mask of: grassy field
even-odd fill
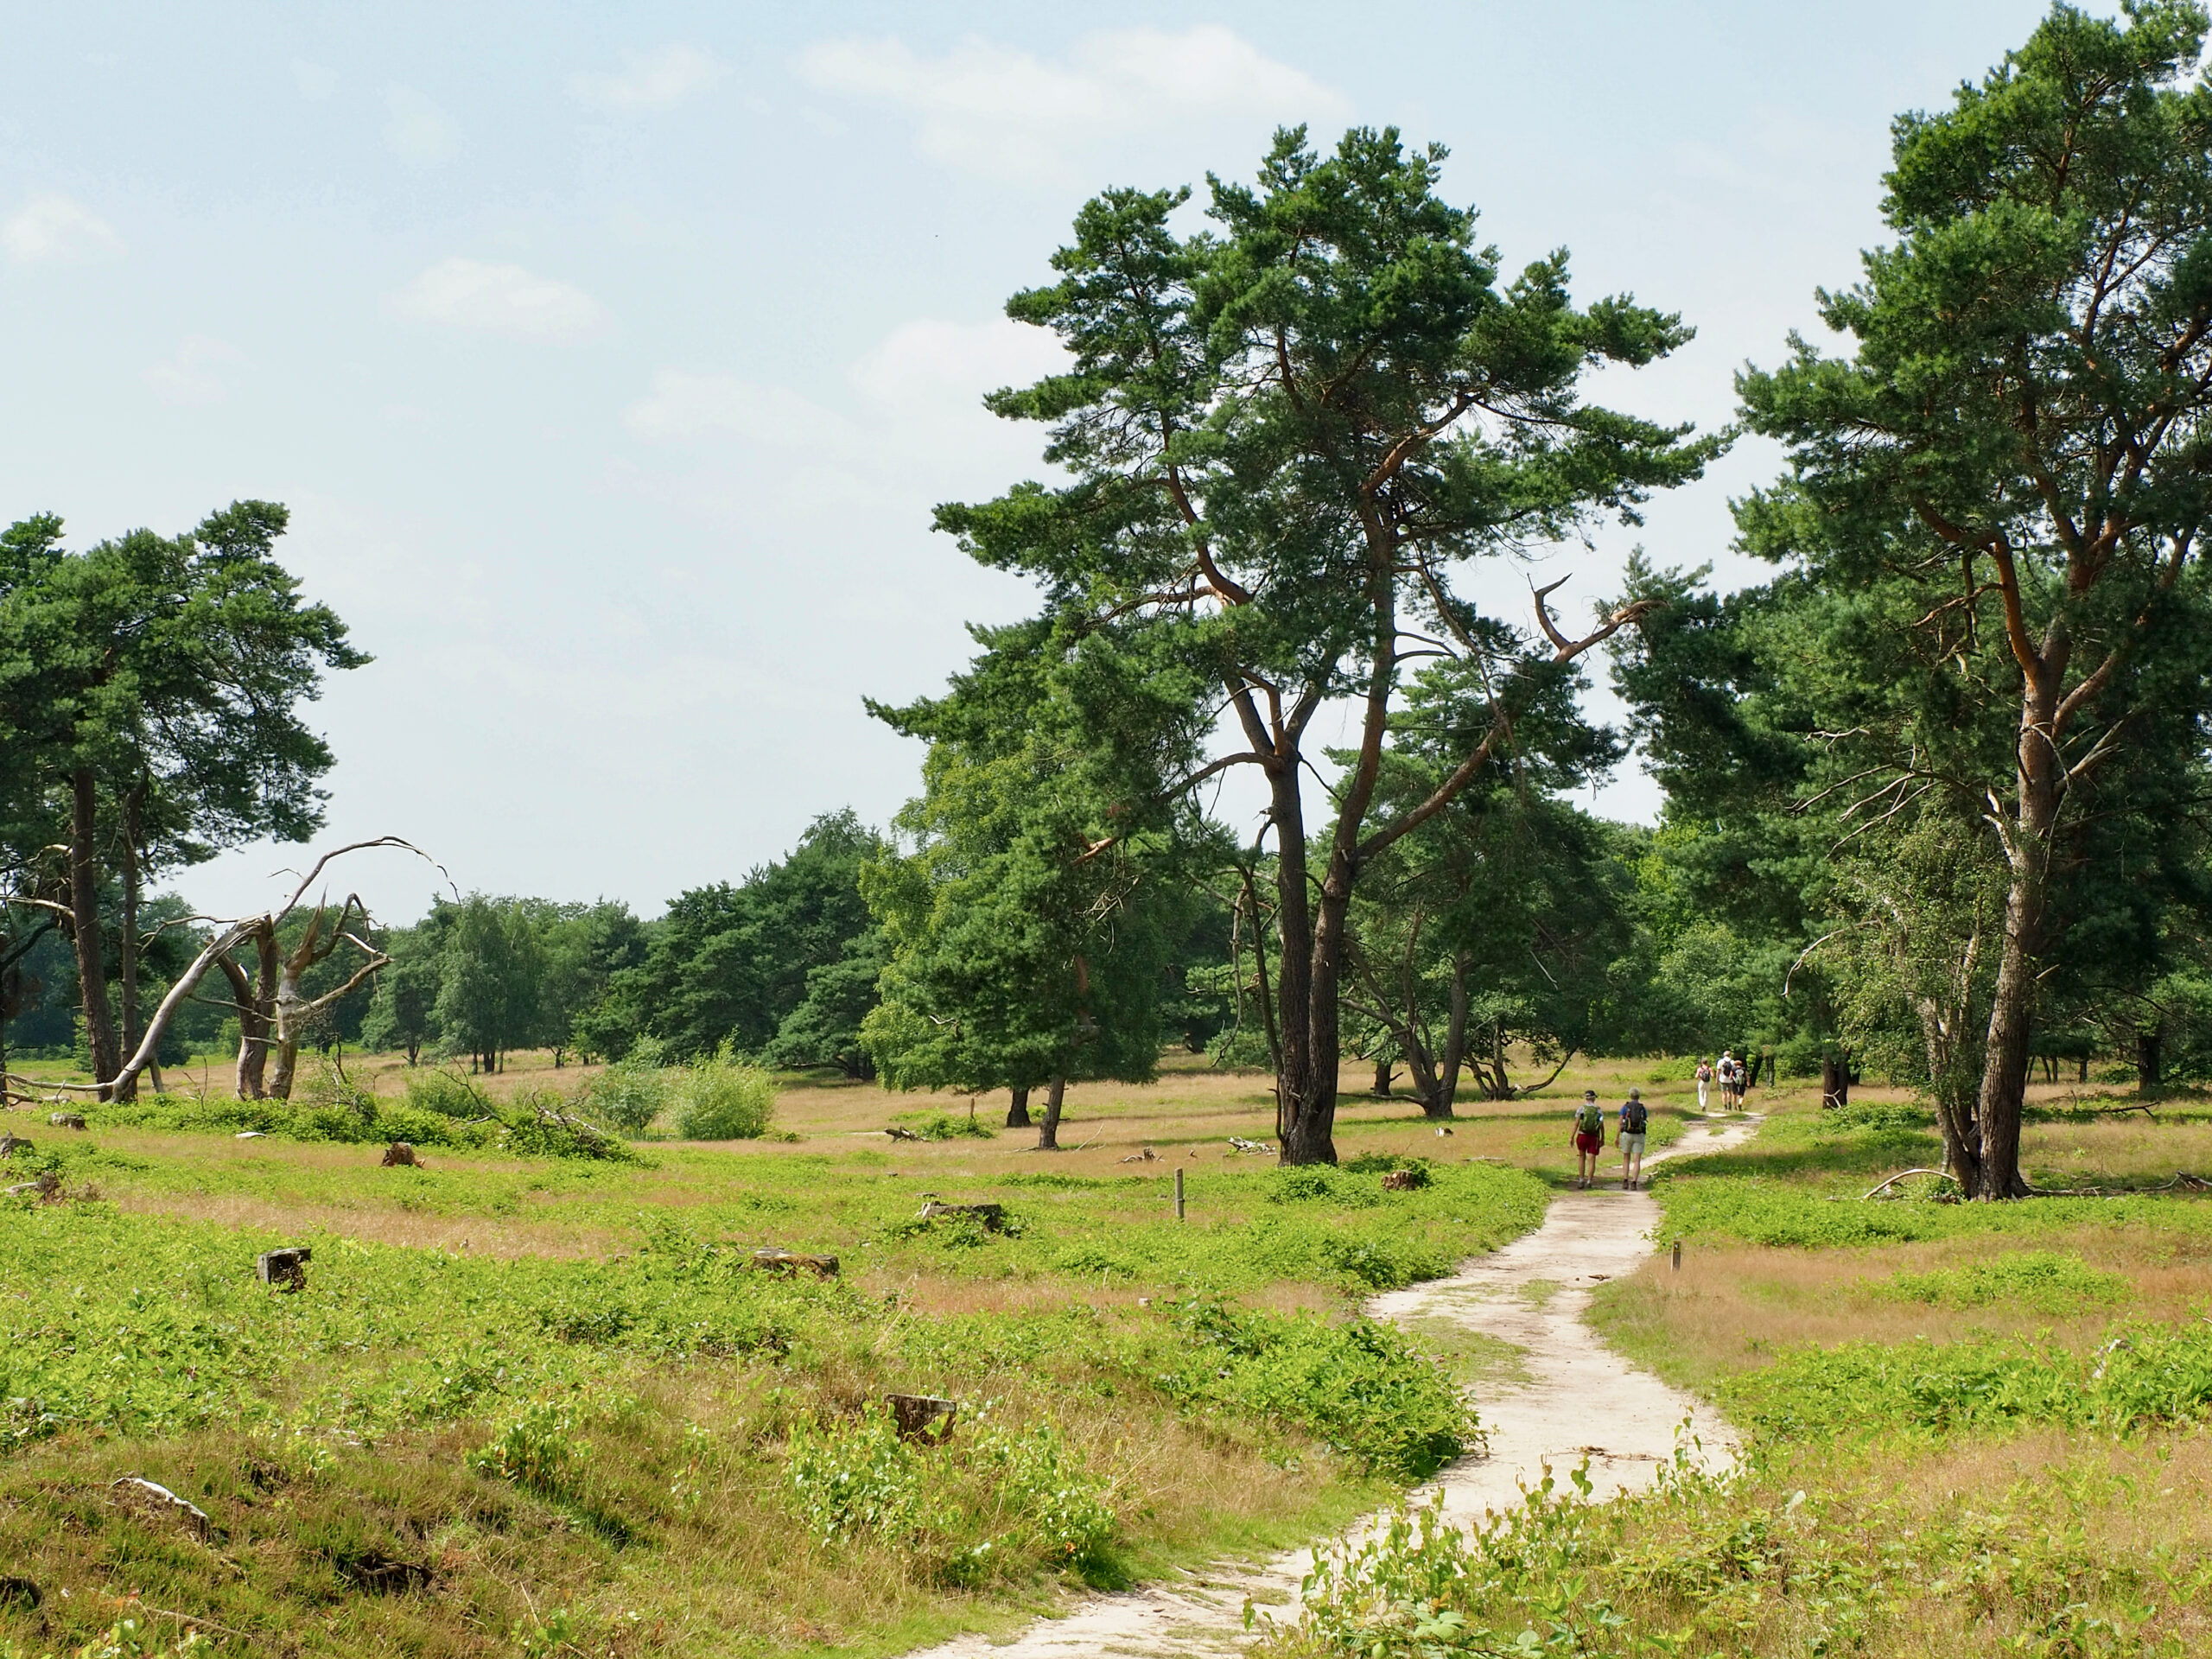
[[[168,1650],[188,1628],[230,1649],[296,1653],[889,1653],[957,1629],[1006,1630],[1069,1585],[1118,1583],[1175,1563],[1303,1541],[1472,1444],[1452,1376],[1511,1364],[1510,1353],[1433,1355],[1355,1316],[1358,1299],[1457,1262],[1532,1227],[1570,1168],[1564,1077],[1550,1096],[1510,1104],[1466,1103],[1450,1135],[1406,1103],[1350,1096],[1337,1170],[1286,1173],[1229,1141],[1268,1138],[1273,1103],[1262,1079],[1172,1069],[1156,1086],[1076,1090],[1061,1138],[1068,1151],[1037,1154],[1032,1132],[995,1129],[1004,1098],[976,1102],[976,1133],[887,1138],[892,1123],[966,1129],[969,1103],[794,1080],[779,1096],[772,1139],[702,1146],[659,1140],[620,1158],[518,1156],[493,1145],[425,1145],[421,1168],[381,1166],[381,1147],[326,1136],[334,1105],[265,1109],[230,1101],[178,1067],[162,1101],[82,1108],[86,1132],[48,1127],[39,1111],[9,1115],[18,1147],[1,1185],[43,1176],[0,1211],[0,1574],[37,1587],[0,1596],[0,1652]],[[942,1447],[902,1443],[881,1414],[893,1391],[962,1402],[955,1435]],[[592,1074],[524,1056],[488,1083],[496,1098],[575,1088]],[[750,1268],[764,1247],[836,1254],[836,1280],[774,1278]],[[257,1284],[258,1251],[304,1243],[314,1251],[303,1294]],[[349,1078],[402,1111],[404,1067],[349,1062]],[[1001,1205],[1004,1224],[922,1218],[929,1201]],[[154,1481],[198,1507],[205,1521],[115,1482]],[[1683,1118],[1659,1086],[1655,1139]],[[1418,1166],[1426,1181],[1386,1192],[1388,1168]],[[1183,1172],[1188,1217],[1173,1215],[1173,1171]]]
[[[1323,1586],[1307,1624],[1274,1644],[1278,1656],[1671,1652],[1709,1656],[2197,1654],[2212,1649],[2212,1205],[2173,1177],[2212,1171],[2212,1113],[2200,1099],[2168,1102],[2155,1120],[2112,1112],[2127,1101],[2045,1090],[2025,1135],[2024,1161],[2037,1185],[2109,1193],[1981,1207],[1936,1201],[1932,1181],[1895,1200],[1861,1196],[1894,1171],[1942,1161],[1924,1114],[1878,1092],[1834,1115],[1789,1089],[1764,1102],[1773,1116],[1747,1149],[1668,1166],[1656,1178],[1668,1237],[1685,1245],[1679,1272],[1664,1255],[1600,1292],[1595,1317],[1610,1341],[1643,1365],[1718,1400],[1748,1439],[1743,1470],[1724,1481],[1678,1471],[1652,1494],[1597,1509],[1577,1503],[1567,1469],[1511,1527],[1477,1538],[1409,1519]]]

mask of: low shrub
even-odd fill
[[[551,1090],[520,1092],[502,1116],[500,1143],[504,1150],[523,1156],[591,1159],[620,1162],[637,1161],[637,1154],[622,1140],[569,1109],[570,1103]]]
[[[588,1084],[576,1103],[579,1111],[607,1127],[632,1135],[644,1133],[666,1107],[674,1091],[668,1072],[656,1057],[640,1058],[633,1052],[632,1057],[611,1065]]]
[[[1201,1409],[1299,1427],[1371,1471],[1419,1480],[1481,1443],[1481,1432],[1473,1408],[1441,1369],[1421,1359],[1396,1327],[1362,1319],[1333,1326],[1313,1317],[1268,1315],[1208,1298],[1194,1298],[1176,1306],[1172,1314],[1187,1340],[1183,1365],[1158,1380],[1169,1395]]]
[[[824,1546],[867,1538],[911,1549],[939,1579],[971,1586],[1039,1566],[1080,1570],[1096,1564],[1116,1537],[1118,1523],[1109,1481],[1091,1471],[1059,1428],[1046,1421],[1016,1431],[993,1423],[988,1404],[957,1437],[942,1446],[921,1446],[901,1440],[882,1408],[871,1400],[858,1414],[823,1427],[803,1424],[790,1439],[785,1469],[787,1499],[797,1519]]]
[[[2091,1268],[2077,1256],[2050,1250],[2006,1253],[1986,1261],[1923,1273],[1899,1272],[1877,1287],[1877,1294],[1896,1299],[1955,1308],[1982,1307],[2001,1303],[2021,1303],[2055,1315],[2078,1311],[2084,1303],[2110,1305],[2124,1300],[2129,1294],[2129,1282],[2120,1275]]]
[[[940,1110],[927,1114],[901,1114],[895,1121],[921,1141],[941,1141],[959,1138],[995,1139],[996,1132],[991,1126],[970,1115],[955,1115]]]
[[[2091,1352],[2078,1353],[2052,1343],[2020,1341],[1917,1342],[1894,1347],[1865,1342],[1789,1351],[1769,1368],[1737,1376],[1722,1385],[1721,1399],[1733,1419],[1769,1435],[1833,1437],[1843,1433],[2005,1427],[2042,1423],[2119,1433],[2158,1424],[2197,1423],[2212,1420],[2212,1326],[2131,1324],[2113,1327]]]
[[[405,1078],[404,1098],[407,1105],[418,1110],[462,1121],[487,1118],[494,1115],[491,1099],[477,1083],[457,1071],[440,1066],[411,1071]]]
[[[727,1042],[715,1055],[704,1056],[683,1069],[675,1086],[677,1132],[687,1140],[712,1141],[758,1138],[768,1128],[777,1094],[773,1077],[766,1070],[740,1062]]]

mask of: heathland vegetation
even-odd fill
[[[989,628],[942,695],[869,711],[923,746],[919,792],[885,825],[824,808],[785,856],[639,915],[620,901],[523,897],[390,836],[439,891],[414,920],[325,898],[359,848],[329,848],[264,912],[208,918],[178,894],[219,849],[318,836],[332,753],[305,718],[327,676],[370,664],[278,561],[285,509],[263,501],[73,550],[50,515],[0,535],[0,1654],[891,1651],[959,1628],[1002,1630],[1052,1593],[1311,1538],[1480,1444],[1465,1378],[1510,1379],[1513,1357],[1407,1336],[1361,1306],[1535,1228],[1573,1165],[1560,1103],[1587,1086],[1649,1090],[1655,1150],[1679,1135],[1699,1055],[1745,1056],[1758,1138],[1658,1173],[1660,1236],[1684,1250],[1601,1291],[1594,1317],[1623,1354],[1721,1405],[1746,1440],[1732,1473],[1680,1462],[1649,1493],[1592,1506],[1562,1466],[1504,1527],[1408,1516],[1326,1567],[1262,1638],[1286,1655],[2202,1651],[2212,1630],[2199,1428],[2212,1410],[2202,1084],[2212,1083],[2212,594],[2202,555],[2212,498],[2212,100],[2201,6],[2148,0],[2107,20],[2056,5],[2023,47],[1941,109],[1895,121],[1883,245],[1820,304],[1833,336],[1740,376],[1738,424],[1709,434],[1592,402],[1690,340],[1691,321],[1623,296],[1577,302],[1564,251],[1511,271],[1395,130],[1278,134],[1249,184],[1211,180],[1200,232],[1184,188],[1103,194],[1008,313],[1065,346],[1064,371],[988,401],[1039,429],[1052,478],[937,513],[963,552],[1033,583],[1034,614]],[[1702,471],[1745,431],[1780,444],[1783,475],[1737,503],[1738,544],[1773,574],[1735,592],[1637,556],[1586,626],[1475,604],[1478,562],[1571,550]],[[1606,823],[1573,798],[1638,745],[1667,796],[1655,826]],[[1256,836],[1211,815],[1210,783],[1247,768],[1265,785]],[[1628,713],[1616,730],[1585,706],[1601,662]]]

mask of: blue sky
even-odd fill
[[[963,622],[1019,615],[1030,595],[929,532],[929,507],[1036,474],[1035,435],[983,415],[977,395],[1047,365],[1050,345],[1001,318],[1005,296],[1039,279],[1076,207],[1097,188],[1249,172],[1278,122],[1392,124],[1451,147],[1446,189],[1477,207],[1510,267],[1565,245],[1581,296],[1620,290],[1684,313],[1700,337],[1675,361],[1603,390],[1641,412],[1724,423],[1739,364],[1771,360],[1872,241],[1891,115],[1940,102],[2025,36],[2042,8],[2014,0],[1834,6],[1601,3],[1213,7],[502,5],[463,3],[19,7],[6,26],[10,88],[0,112],[0,516],[58,511],[79,543],[141,524],[175,531],[239,495],[292,505],[285,557],[378,660],[338,680],[311,715],[339,753],[326,842],[394,832],[432,849],[463,889],[626,899],[640,910],[777,855],[817,813],[849,804],[880,823],[915,788],[918,754],[861,710],[931,690],[968,655]],[[1547,563],[1573,613],[1609,591],[1628,547],[1738,579],[1726,502],[1775,468],[1772,451],[1745,445],[1703,483]],[[260,904],[294,850],[262,847],[188,874],[183,890],[219,912]],[[371,855],[351,879],[394,919],[419,913],[430,887],[419,865]],[[1597,798],[1616,817],[1649,817],[1656,796],[1632,768]],[[1527,574],[1499,569],[1480,588],[1506,615],[1525,615]]]

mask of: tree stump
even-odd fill
[[[804,1271],[825,1279],[839,1276],[839,1258],[834,1255],[803,1253],[775,1249],[760,1249],[752,1253],[750,1263],[752,1268],[788,1276]]]
[[[381,1167],[400,1166],[421,1167],[415,1149],[410,1142],[395,1141],[387,1147],[381,1160]]]
[[[1389,1192],[1411,1192],[1426,1184],[1420,1171],[1409,1169],[1389,1171],[1382,1176],[1381,1185],[1382,1190]]]
[[[307,1287],[305,1264],[312,1259],[311,1247],[293,1247],[264,1253],[257,1258],[257,1276],[262,1283],[289,1293],[296,1293]]]
[[[33,1143],[29,1140],[4,1131],[0,1131],[0,1158],[9,1157],[17,1151],[29,1152],[34,1149]]]
[[[86,1130],[87,1127],[86,1120],[81,1114],[65,1112],[55,1112],[49,1115],[48,1126],[81,1131]]]
[[[939,1445],[950,1438],[957,1418],[958,1402],[944,1398],[889,1393],[884,1397],[900,1440]]]
[[[931,1202],[924,1205],[918,1218],[925,1221],[962,1217],[974,1217],[988,1233],[1002,1233],[1005,1230],[1004,1205],[995,1203],[954,1204]]]

